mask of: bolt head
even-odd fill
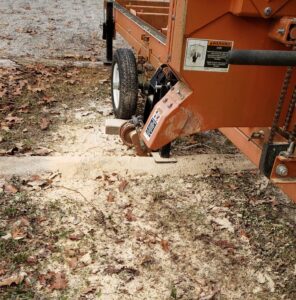
[[[279,28],[281,29],[277,29],[279,30],[277,31],[280,35],[284,35],[286,31],[285,30],[284,28]]]
[[[288,176],[288,167],[287,169],[286,165],[282,164],[279,164],[276,168],[276,174],[281,177],[285,177]]]
[[[265,17],[266,15],[267,17],[271,15],[272,13],[273,12],[271,7],[266,7],[264,10]]]

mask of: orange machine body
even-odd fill
[[[180,80],[156,105],[142,132],[142,138],[149,149],[156,150],[180,136],[218,128],[258,166],[260,159],[262,147],[268,136],[269,128],[272,124],[279,96],[287,67],[226,65],[218,60],[228,51],[232,49],[255,50],[292,50],[293,41],[287,32],[291,35],[295,34],[296,0],[198,0],[144,1],[118,0],[115,9],[116,30],[122,35],[135,50],[138,56],[143,57],[156,68],[164,64],[169,66]],[[288,193],[290,197],[296,201],[296,187],[295,162],[289,162],[292,177],[279,179],[273,171],[271,179]],[[283,125],[296,81],[296,72],[294,72],[288,90],[282,112],[279,126]],[[295,110],[286,130],[292,130],[296,124],[296,110]],[[152,118],[157,123],[152,133],[148,136],[146,132]],[[262,138],[254,140],[250,138],[254,132],[264,131]],[[281,141],[284,137],[277,135],[276,140]],[[129,13],[135,17],[129,18]],[[138,19],[145,23],[137,22]]]

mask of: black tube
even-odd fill
[[[171,143],[168,144],[164,146],[160,149],[160,156],[163,158],[170,158],[171,152]]]
[[[107,1],[106,6],[106,61],[107,63],[111,63],[113,58],[113,45],[114,29],[113,10],[113,1]]]
[[[236,65],[250,65],[271,66],[296,66],[296,51],[287,51],[265,50],[233,50],[228,53],[227,60],[229,64]]]

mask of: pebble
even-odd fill
[[[264,274],[263,274],[260,272],[258,272],[257,275],[257,280],[260,284],[264,284],[266,282],[266,278],[265,278]]]
[[[92,262],[92,259],[90,253],[89,253],[85,254],[85,255],[81,257],[80,262],[87,266],[88,264],[89,266]]]

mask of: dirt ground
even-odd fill
[[[12,35],[11,40],[0,41],[0,56],[10,52],[17,57],[32,55],[37,59],[35,63],[0,69],[0,299],[58,299],[149,300],[296,299],[296,206],[265,179],[219,132],[209,132],[177,140],[173,146],[173,153],[179,162],[175,164],[156,165],[152,158],[135,157],[134,151],[123,146],[118,137],[105,135],[104,125],[107,118],[112,118],[110,94],[110,69],[103,66],[97,68],[47,67],[38,63],[38,56],[68,59],[58,50],[59,40],[53,37],[51,47],[40,52],[37,46],[51,17],[58,22],[59,33],[68,44],[74,35],[67,28],[60,25],[64,19],[76,24],[78,17],[92,16],[80,34],[98,26],[94,21],[102,1],[2,1],[6,10],[0,11],[2,27],[1,34]],[[12,28],[19,28],[18,22],[35,19],[38,14],[41,26],[29,44],[25,32],[14,34]],[[84,59],[86,43],[73,38],[76,59]],[[93,41],[95,49],[102,50],[99,38]],[[40,16],[41,7],[46,14]]]
[[[38,0],[31,1],[25,0],[0,0],[0,57],[5,58],[28,57],[41,59],[48,58],[54,58],[73,59],[97,61],[104,59],[102,35],[103,9],[103,0],[48,0],[50,1]],[[117,44],[122,44],[122,40],[118,39]]]
[[[0,110],[1,117],[0,172],[1,176],[0,269],[0,297],[4,299],[214,299],[295,299],[296,258],[295,253],[295,206],[255,170],[222,136],[214,132],[179,140],[175,143],[174,154],[179,160],[176,165],[156,166],[152,158],[136,158],[133,151],[124,147],[118,138],[104,135],[104,121],[111,116],[109,69],[47,68],[38,64],[11,70],[1,70],[1,83],[8,92],[3,95]]]

